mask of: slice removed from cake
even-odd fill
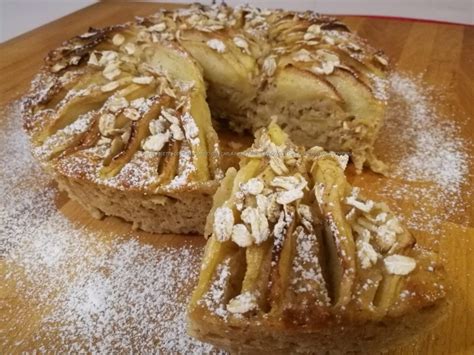
[[[435,252],[418,245],[415,239],[385,204],[364,198],[358,189],[349,184],[344,174],[347,157],[326,152],[318,147],[307,150],[292,143],[278,125],[272,124],[258,132],[253,147],[242,153],[239,171],[230,168],[214,197],[213,206],[206,223],[206,233],[209,237],[205,251],[199,281],[188,307],[188,330],[191,335],[230,351],[249,353],[261,351],[319,353],[357,351],[378,351],[398,345],[409,339],[421,328],[426,329],[436,323],[446,306],[443,269]]]

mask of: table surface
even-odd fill
[[[474,27],[413,21],[359,17],[343,17],[351,29],[369,40],[375,47],[382,48],[392,60],[396,69],[416,75],[421,74],[425,83],[438,87],[447,88],[444,99],[451,117],[461,125],[460,135],[468,142],[472,143],[474,135]],[[442,224],[442,238],[440,244],[440,253],[446,260],[446,267],[452,286],[453,308],[446,320],[430,333],[419,338],[415,345],[408,345],[393,352],[395,354],[472,354],[474,349],[474,208],[472,201],[464,200],[466,208],[462,215],[452,216]],[[124,22],[136,16],[147,15],[161,7],[175,7],[176,5],[149,3],[98,3],[6,42],[0,45],[0,107],[19,97],[28,87],[32,77],[40,67],[47,52],[72,36],[86,31],[88,26],[99,27]],[[79,206],[60,193],[57,204],[63,214],[72,220],[79,221],[91,228],[115,230],[119,233],[129,230],[129,225],[110,217],[104,221],[93,220]],[[191,241],[199,245],[204,241],[198,237],[157,236],[138,232],[140,242],[153,245],[158,248],[171,243],[176,245]],[[25,303],[16,303],[15,287],[0,287],[0,312],[8,307],[24,307]],[[351,175],[352,182],[366,190],[380,178],[369,172],[358,176]],[[473,164],[471,160],[468,182],[463,190],[465,197],[474,185]],[[11,334],[0,329],[0,334],[7,334],[13,338],[5,343],[14,344],[27,334]],[[0,258],[0,282],[6,266]],[[472,144],[468,147],[470,160],[474,155]],[[404,212],[409,213],[413,206],[406,205]],[[18,350],[10,347],[6,352]],[[9,326],[5,322],[0,328]],[[32,326],[25,324],[25,329]]]

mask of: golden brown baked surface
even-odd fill
[[[194,206],[209,206],[211,196],[221,178],[219,141],[210,117],[225,118],[232,129],[253,131],[267,125],[272,115],[277,115],[285,129],[297,143],[309,146],[317,144],[331,150],[349,152],[358,171],[367,163],[375,171],[385,171],[385,166],[374,157],[373,144],[382,121],[384,106],[384,71],[388,60],[336,20],[308,12],[268,11],[247,7],[233,9],[224,5],[209,7],[196,5],[188,9],[161,12],[134,22],[89,32],[70,40],[50,53],[24,101],[25,127],[32,139],[34,153],[57,178],[68,193],[96,215],[116,215],[134,222],[136,226],[154,232],[202,232],[203,219],[186,219],[190,225],[161,227],[147,218],[158,218],[165,205],[175,215]],[[126,193],[141,193],[151,212],[144,217],[119,206]]]
[[[250,352],[264,349],[283,353],[287,351],[322,353],[356,351],[373,352],[396,346],[410,339],[417,331],[433,326],[446,309],[443,266],[439,262],[437,254],[416,244],[416,240],[384,203],[368,200],[359,194],[359,190],[348,183],[344,175],[347,156],[328,153],[318,147],[308,150],[294,145],[276,124],[271,123],[269,127],[259,132],[253,147],[243,153],[240,170],[229,169],[215,197],[205,230],[210,237],[206,246],[199,282],[195,290],[188,310],[189,332],[198,338],[233,351]]]

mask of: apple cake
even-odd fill
[[[270,11],[247,7],[232,8],[225,5],[208,6],[194,5],[189,8],[160,12],[133,22],[101,29],[93,29],[64,43],[47,56],[44,66],[34,80],[30,91],[23,100],[24,125],[31,138],[34,154],[57,180],[60,187],[98,218],[107,215],[120,217],[147,231],[162,233],[202,233],[213,195],[222,177],[220,148],[215,128],[219,121],[237,131],[254,131],[268,124],[272,115],[277,115],[284,129],[296,143],[308,146],[319,145],[329,150],[349,153],[358,172],[367,164],[374,171],[385,172],[385,165],[374,156],[373,145],[384,114],[386,57],[355,35],[337,20],[310,12]]]
[[[419,332],[434,325],[446,308],[443,268],[432,248],[421,247],[385,204],[364,198],[358,189],[347,182],[344,173],[347,157],[326,152],[318,146],[307,150],[293,144],[276,124],[271,123],[269,127],[260,131],[253,146],[242,153],[239,171],[229,168],[214,197],[213,206],[206,223],[206,234],[210,236],[205,249],[199,281],[188,308],[188,331],[201,340],[236,353],[257,353],[262,350],[278,353],[300,352],[321,354],[354,352],[371,353],[398,345]]]

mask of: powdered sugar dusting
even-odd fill
[[[411,228],[436,234],[439,230],[440,223],[465,214],[465,206],[461,203],[468,200],[465,195],[465,187],[468,182],[469,162],[468,143],[460,136],[460,128],[455,121],[443,116],[439,111],[440,93],[424,84],[421,78],[393,72],[389,79],[389,93],[390,99],[387,111],[385,125],[381,134],[384,138],[384,151],[389,152],[387,157],[383,157],[393,168],[392,174],[397,180],[386,180],[381,191],[383,195],[401,202],[411,201],[415,203],[415,209],[406,214],[405,222]]]
[[[2,165],[0,191],[0,252],[7,271],[2,275],[1,285],[14,284],[16,292],[32,310],[24,312],[20,309],[6,307],[0,319],[6,325],[9,334],[20,334],[27,323],[31,323],[31,312],[42,314],[37,330],[30,335],[32,339],[13,339],[1,336],[0,346],[4,351],[35,350],[47,352],[90,352],[97,353],[128,352],[149,353],[158,351],[164,353],[183,353],[187,352],[210,353],[214,348],[191,339],[186,333],[185,311],[188,298],[197,277],[202,249],[190,245],[179,248],[168,247],[160,249],[137,241],[132,237],[111,235],[98,237],[96,233],[73,224],[57,210],[54,201],[57,191],[50,183],[50,178],[40,170],[29,153],[30,148],[25,135],[22,131],[17,104],[3,114],[2,130],[0,130],[0,161]]]
[[[412,151],[397,166],[395,174],[411,181],[426,180],[435,182],[445,190],[451,193],[458,191],[468,170],[466,153],[464,149],[465,142],[456,136],[458,128],[453,121],[440,123],[436,107],[428,90],[423,90],[418,81],[398,74],[393,74],[390,81],[394,94],[405,101],[407,118],[409,118],[411,126],[401,130],[404,137],[413,144]]]
[[[58,191],[50,184],[50,179],[32,159],[26,136],[22,131],[19,116],[19,105],[15,104],[2,115],[0,134],[0,215],[0,261],[5,267],[6,272],[2,273],[0,283],[6,285],[15,284],[16,292],[34,312],[42,315],[38,329],[30,335],[33,339],[0,337],[0,348],[12,351],[33,350],[56,352],[146,352],[182,353],[189,352],[208,353],[214,349],[188,337],[185,332],[185,306],[199,269],[201,248],[191,246],[158,249],[126,236],[99,237],[96,233],[73,224],[58,211],[54,201]],[[387,196],[387,202],[396,201],[394,206],[414,206],[399,213],[410,228],[436,234],[442,222],[466,216],[462,201],[470,201],[466,195],[470,160],[467,142],[460,138],[460,127],[448,117],[444,118],[436,108],[437,98],[431,89],[423,85],[420,79],[394,72],[389,79],[389,97],[386,122],[383,133],[385,160],[393,166],[393,179],[378,178],[372,188],[376,194]],[[0,322],[7,325],[7,334],[20,334],[32,313],[11,306],[3,307]],[[219,297],[218,288],[213,296]]]
[[[199,302],[201,305],[205,305],[212,313],[226,320],[227,320],[228,313],[224,303],[225,290],[228,285],[231,276],[228,261],[223,261],[225,262],[219,265],[216,274],[218,277],[212,283],[208,291]]]
[[[42,160],[47,160],[55,151],[57,147],[66,146],[76,138],[79,134],[83,133],[90,128],[90,124],[92,123],[93,119],[93,113],[90,112],[80,116],[71,124],[60,130],[51,136],[47,138],[43,145],[35,148],[34,151],[35,156]]]

